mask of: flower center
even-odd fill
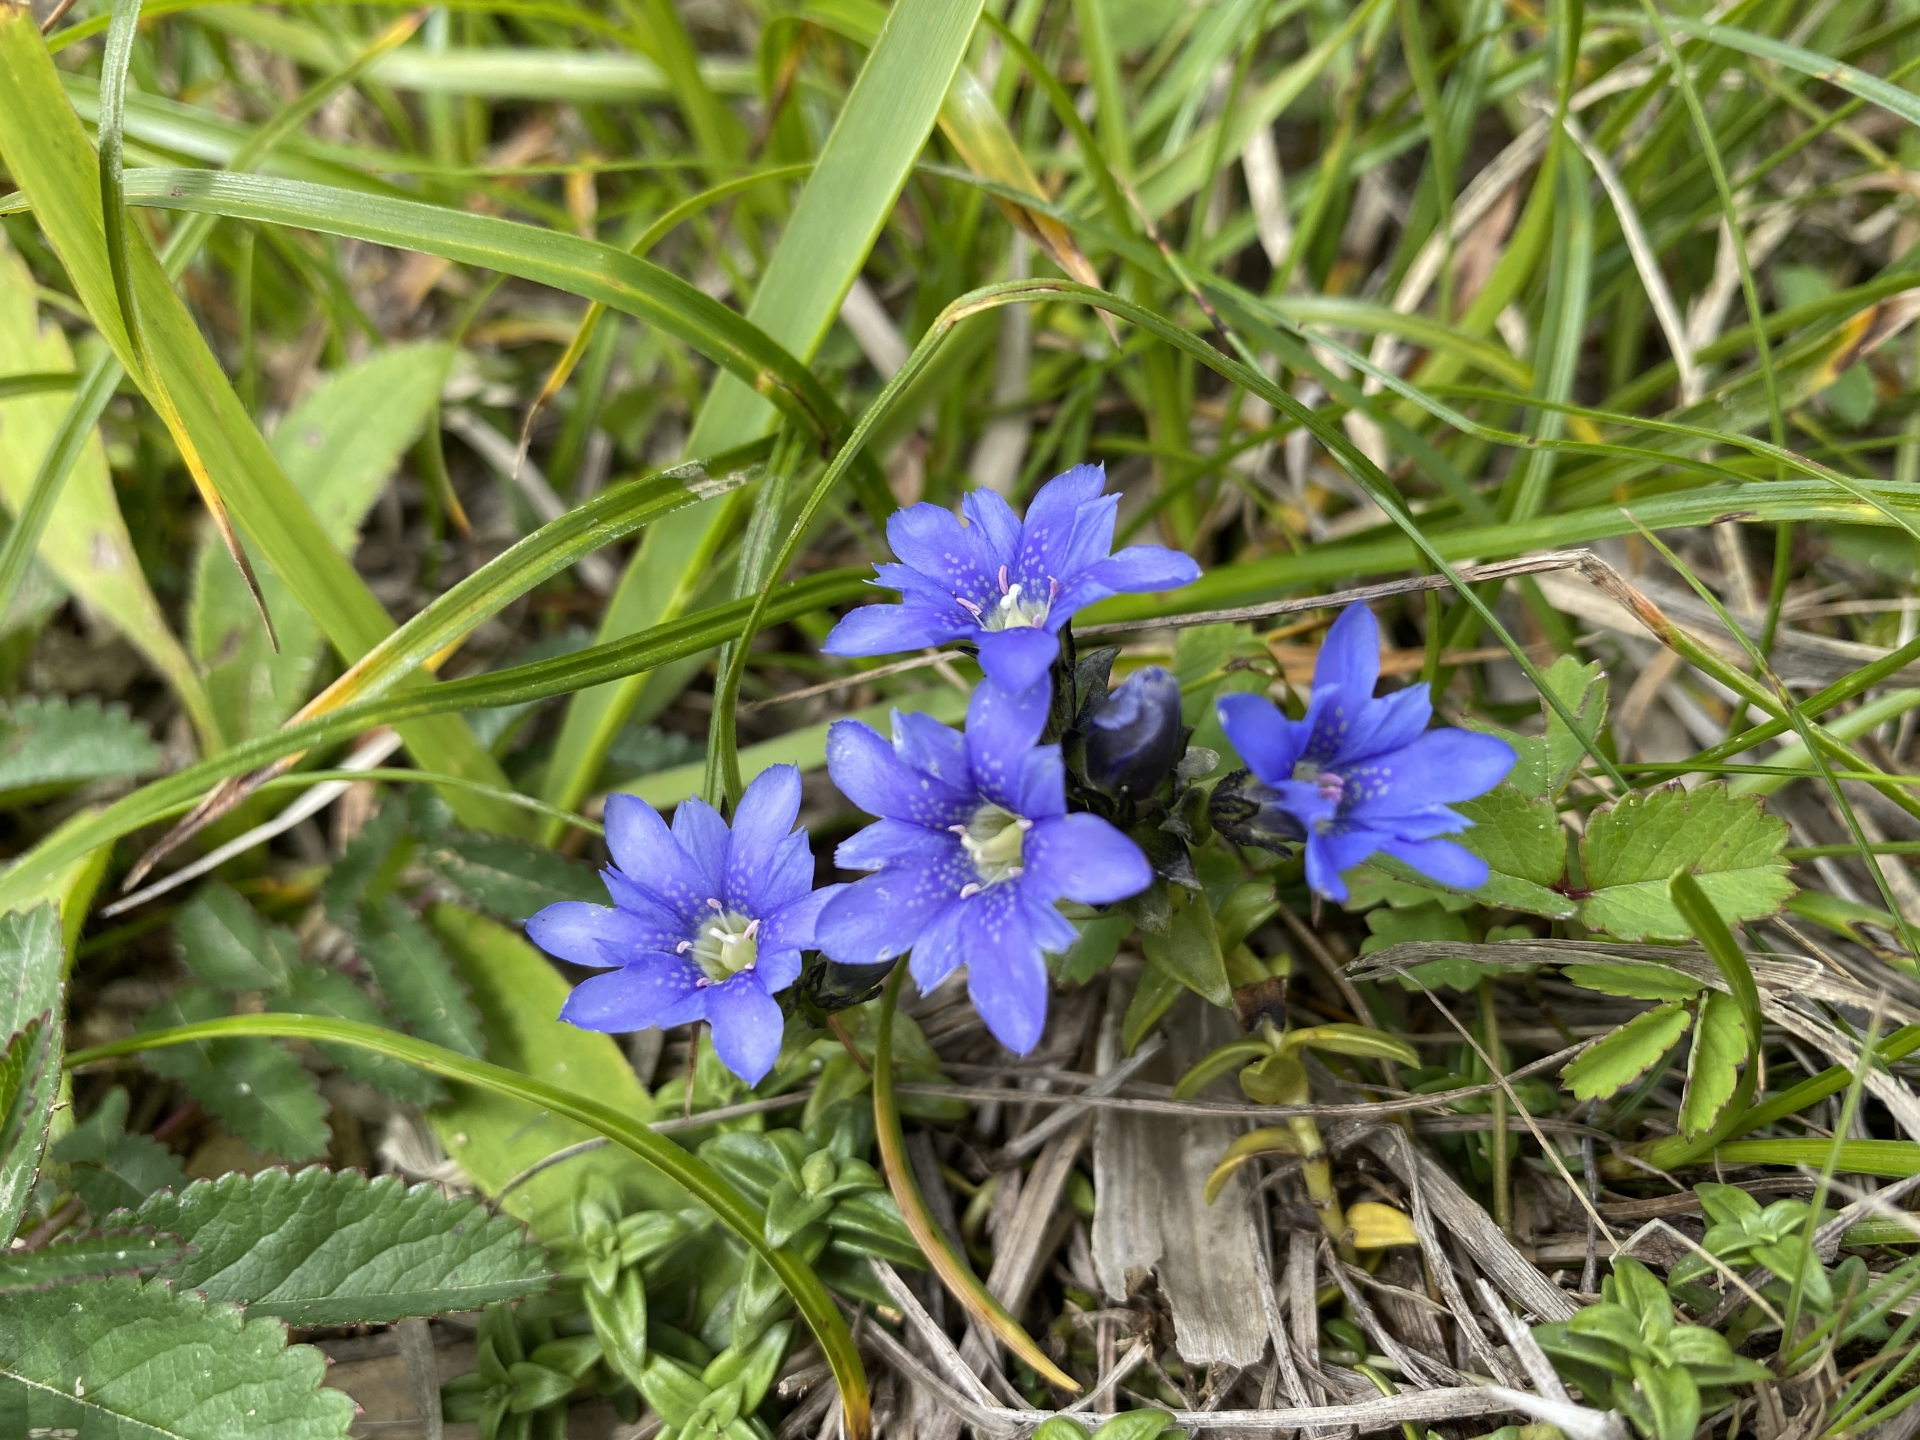
[[[959,837],[979,880],[964,887],[961,894],[963,899],[1001,881],[1019,877],[1023,872],[1022,856],[1025,833],[1032,828],[1033,821],[1012,813],[997,805],[989,803],[980,807],[967,824],[949,827]]]
[[[694,939],[681,941],[677,949],[680,954],[689,954],[702,971],[704,978],[696,983],[702,987],[724,981],[739,973],[753,968],[757,959],[757,934],[760,922],[724,908],[719,900],[710,898],[706,903],[715,914],[702,922]]]
[[[981,627],[990,632],[1021,628],[1038,628],[1044,626],[1049,614],[1051,605],[1059,593],[1059,582],[1049,577],[1044,595],[1036,589],[1030,593],[1020,582],[1009,582],[1008,568],[1002,565],[998,577],[1001,593],[999,600],[985,607],[963,600],[962,604],[972,611]]]
[[[1316,762],[1303,760],[1296,764],[1292,777],[1295,781],[1314,783],[1321,799],[1337,806],[1343,799],[1346,782],[1346,777],[1334,771],[1322,769]]]

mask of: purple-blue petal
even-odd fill
[[[1015,795],[1016,804],[1010,807],[1016,814],[1036,820],[1062,815],[1065,811],[1065,767],[1058,745],[1038,746],[1024,756]]]
[[[626,793],[609,794],[605,809],[606,840],[615,866],[634,884],[675,914],[690,914],[712,892],[703,889],[703,875],[688,858],[662,818],[647,802]]]
[[[922,502],[896,511],[887,519],[887,541],[895,556],[908,566],[939,583],[948,592],[983,604],[990,595],[997,594],[996,571],[1004,561],[995,556],[982,529],[963,524],[959,517],[941,507]]]
[[[991,490],[974,490],[963,497],[961,504],[962,515],[974,532],[979,535],[985,562],[993,578],[994,594],[998,594],[998,572],[1001,566],[1012,566],[1019,542],[1021,523],[1004,498]]]
[[[750,1085],[758,1083],[771,1069],[779,1053],[784,1023],[779,1007],[754,973],[744,972],[706,990],[705,1007],[716,1056],[732,1072]]]
[[[1344,811],[1362,819],[1404,813],[1476,797],[1491,789],[1509,772],[1516,758],[1511,748],[1494,736],[1455,729],[1425,731],[1403,748],[1342,769],[1347,778]]]
[[[1065,553],[1059,559],[1059,577],[1064,585],[1068,577],[1080,575],[1099,562],[1107,559],[1112,551],[1119,499],[1118,495],[1096,497],[1093,501],[1081,505],[1074,519],[1072,535]]]
[[[959,942],[968,966],[968,996],[998,1042],[1017,1054],[1027,1054],[1038,1043],[1045,1024],[1049,984],[1044,963],[1014,886],[1001,885],[981,894],[969,908]]]
[[[1052,503],[1057,484],[1051,484],[1029,508],[1012,574],[1027,588],[1051,588],[1056,581],[1061,587],[1092,563],[1106,558],[1119,496],[1094,496],[1071,505]]]
[[[1022,886],[1020,890],[1020,902],[1023,914],[1036,943],[1044,953],[1057,953],[1069,949],[1079,938],[1079,930],[1055,908],[1052,902],[1044,899],[1035,893],[1032,887]]]
[[[622,968],[589,978],[573,990],[561,1010],[560,1019],[580,1028],[611,1033],[623,1033],[685,1022],[689,1005],[698,1015],[701,971],[690,962],[673,955],[651,955]]]
[[[1181,552],[1160,546],[1140,545],[1129,547],[1088,567],[1085,577],[1112,593],[1141,593],[1176,589],[1191,583],[1200,576],[1200,568],[1192,558]]]
[[[889,869],[851,884],[836,894],[821,911],[815,926],[816,945],[833,959],[846,964],[869,964],[893,958],[912,948],[925,926],[973,879],[972,866],[956,848],[954,855],[940,864]]]
[[[869,813],[934,828],[962,822],[970,817],[974,804],[970,793],[911,769],[880,734],[859,721],[841,720],[830,726],[826,750],[829,774],[844,796]]]
[[[770,949],[798,951],[815,948],[818,917],[828,901],[844,887],[833,885],[816,890],[762,917],[758,943],[762,955]],[[769,989],[777,991],[785,985],[769,983]]]
[[[722,898],[726,887],[726,866],[730,837],[726,821],[704,800],[694,797],[681,802],[675,809],[672,832],[690,861],[702,878],[702,900]]]
[[[1381,850],[1441,884],[1469,891],[1487,882],[1490,871],[1487,862],[1454,842],[1442,839],[1412,840],[1387,838],[1379,845]]]
[[[1372,698],[1379,672],[1379,634],[1376,619],[1365,604],[1356,602],[1345,609],[1326,633],[1317,659],[1313,685],[1316,695],[1323,687],[1348,691],[1356,704]]]
[[[870,657],[917,650],[963,637],[972,629],[970,617],[944,617],[923,606],[872,604],[854,609],[841,619],[821,646],[826,654],[845,657]]]
[[[761,889],[751,900],[746,912],[756,917],[800,898],[812,889],[817,867],[806,831],[795,831],[781,843]]]
[[[679,940],[688,937],[706,908],[702,902],[689,899],[672,906],[651,893],[630,877],[610,866],[601,871],[601,879],[619,910],[633,917],[658,937],[658,943],[648,947],[672,950]]]
[[[763,941],[754,969],[768,993],[776,995],[794,983],[802,969],[801,949],[793,948],[769,950]]]
[[[1355,756],[1369,756],[1386,753],[1408,744],[1425,730],[1432,716],[1430,689],[1426,684],[1417,684],[1374,701],[1370,707],[1368,732],[1363,741],[1350,742],[1345,753]]]
[[[998,631],[982,631],[975,637],[979,650],[979,661],[988,678],[1007,691],[1019,691],[1042,686],[1059,651],[1059,641],[1051,629],[1022,626]]]
[[[917,771],[939,778],[958,790],[969,790],[972,784],[964,737],[957,730],[921,712],[896,711],[891,714],[895,751],[903,761]]]
[[[916,825],[910,822],[883,818],[855,833],[836,848],[835,864],[843,870],[878,870],[890,865],[923,866],[948,863],[962,854],[961,841],[952,831]]]
[[[965,900],[953,900],[931,918],[916,940],[908,963],[910,974],[921,994],[930,994],[966,959],[962,941],[969,914],[975,910],[983,897],[976,895]]]
[[[1215,709],[1226,736],[1245,763],[1259,779],[1269,784],[1291,779],[1309,733],[1305,724],[1288,721],[1272,700],[1263,695],[1238,693],[1220,697]]]
[[[1016,810],[1026,754],[1031,750],[1044,727],[1051,703],[1049,691],[1044,686],[1011,692],[990,679],[977,686],[969,700],[965,737],[972,778],[980,793],[1008,810]]]
[[[791,840],[801,801],[801,776],[794,765],[775,765],[757,775],[746,788],[735,811],[727,845],[725,865],[725,899],[730,909],[757,915],[761,896],[769,890],[776,865]]]
[[[1137,844],[1105,820],[1088,813],[1077,813],[1038,821],[1024,839],[1023,857],[1026,873],[1023,885],[1032,885],[1049,900],[1062,896],[1088,904],[1110,904],[1139,893],[1152,882],[1152,868]]]
[[[676,930],[649,923],[647,918],[618,909],[578,902],[560,902],[546,907],[526,922],[527,938],[548,954],[581,966],[605,968],[628,964],[637,952],[649,950],[671,950],[681,936]]]

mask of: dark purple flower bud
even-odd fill
[[[1141,800],[1155,793],[1171,774],[1182,753],[1187,732],[1182,724],[1180,686],[1169,671],[1156,665],[1137,672],[1113,691],[1088,723],[1085,734],[1085,765],[1088,782],[1110,795]]]
[[[1208,816],[1215,830],[1233,844],[1278,851],[1288,850],[1307,839],[1306,827],[1287,805],[1280,794],[1256,778],[1251,770],[1242,768],[1222,778],[1209,799]]]

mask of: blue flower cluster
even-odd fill
[[[1112,551],[1118,497],[1103,494],[1104,470],[1083,464],[1042,486],[1022,519],[991,491],[969,494],[958,515],[925,503],[896,512],[886,530],[899,563],[877,566],[875,583],[900,592],[901,603],[860,607],[841,620],[823,647],[831,655],[870,656],[959,642],[974,647],[983,671],[961,732],[919,714],[894,713],[891,739],[854,720],[829,729],[827,770],[844,795],[877,819],[837,848],[837,864],[866,878],[816,889],[807,833],[796,829],[801,777],[791,765],[766,770],[746,789],[730,825],[699,799],[680,804],[670,825],[636,797],[611,795],[605,820],[613,863],[603,874],[613,906],[558,903],[529,921],[528,935],[553,956],[606,971],[576,988],[561,1017],[586,1029],[616,1032],[706,1020],[721,1062],[751,1084],[767,1075],[779,1053],[784,1021],[777,995],[799,979],[806,949],[844,966],[880,966],[910,953],[910,974],[924,992],[966,965],[970,998],[994,1037],[1023,1055],[1039,1041],[1048,1008],[1045,957],[1077,939],[1057,901],[1109,906],[1139,894],[1160,877],[1195,884],[1174,806],[1190,798],[1179,685],[1163,668],[1146,668],[1108,692],[1113,650],[1077,664],[1061,633],[1077,609],[1114,594],[1171,590],[1199,576],[1189,557],[1155,545]],[[1452,885],[1484,880],[1485,865],[1445,838],[1468,824],[1446,806],[1495,785],[1514,761],[1510,749],[1492,737],[1426,728],[1432,709],[1422,686],[1376,700],[1378,637],[1370,612],[1352,606],[1328,633],[1305,718],[1293,722],[1262,696],[1230,695],[1218,707],[1224,729],[1250,768],[1216,786],[1210,815],[1230,840],[1265,845],[1305,841],[1307,881],[1323,895],[1345,898],[1341,871],[1382,850]],[[1071,744],[1040,743],[1051,719]]]

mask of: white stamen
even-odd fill
[[[984,887],[977,883],[970,883],[962,887],[958,897],[963,900],[981,892]]]

